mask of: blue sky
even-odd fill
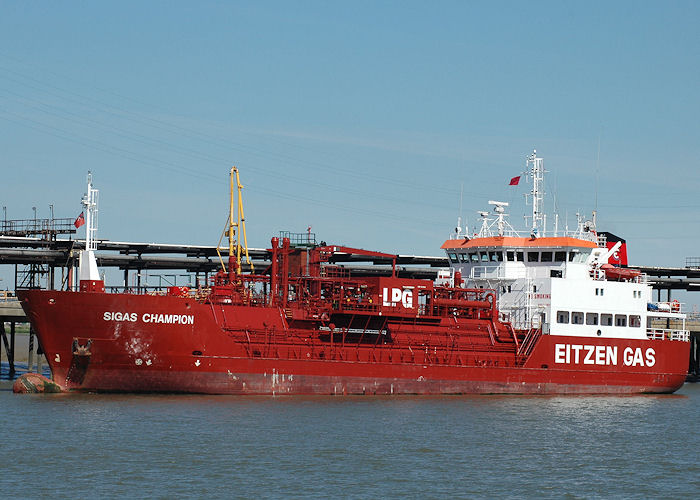
[[[698,123],[700,76],[700,5],[696,2],[327,2],[0,2],[0,196],[10,218],[31,218],[33,205],[45,217],[52,202],[57,216],[77,216],[88,169],[101,193],[99,237],[115,240],[216,244],[226,217],[227,173],[233,163],[241,170],[250,245],[262,248],[279,230],[304,231],[309,224],[323,240],[391,252],[435,255],[457,221],[463,184],[463,214],[472,226],[489,199],[512,201],[512,224],[522,224],[524,186],[508,187],[507,180],[523,171],[525,157],[534,147],[546,159],[548,196],[556,193],[561,218],[594,209],[597,197],[599,227],[627,238],[631,264],[683,267],[686,257],[700,255],[700,191]]]

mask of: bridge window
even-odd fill
[[[541,262],[552,262],[553,257],[553,253],[551,252],[542,252],[541,257]]]
[[[474,253],[469,253],[470,261],[474,263],[479,262],[479,258],[477,253],[473,252]]]
[[[630,315],[629,318],[629,326],[635,328],[637,328],[641,326],[641,317],[638,315]]]
[[[490,251],[489,254],[489,261],[492,262],[496,262],[499,260],[497,254],[500,254],[500,252]],[[501,261],[502,259],[502,255],[500,259]]]
[[[507,257],[507,261],[513,262],[514,260],[515,262],[515,252],[513,251],[507,251],[506,255]]]
[[[601,314],[600,317],[600,324],[603,326],[612,326],[613,324],[613,319],[612,314]]]
[[[569,312],[567,311],[557,311],[557,323],[564,324],[568,324],[569,322]]]
[[[480,258],[481,262],[488,262],[489,260],[488,253],[486,252],[480,252]]]
[[[518,252],[516,252],[516,257],[517,261],[522,262],[524,262],[524,252],[520,251]]]
[[[557,262],[565,262],[566,260],[566,252],[562,251],[557,251],[559,252],[555,252],[554,256],[554,260]]]
[[[572,312],[571,316],[572,320],[572,324],[579,324],[579,325],[583,324],[584,320],[584,316],[583,312]]]
[[[579,263],[585,263],[587,260],[591,252],[587,251],[583,252],[579,251],[575,251],[574,253],[573,251],[574,258],[572,259],[570,257],[570,261],[573,260],[574,262]]]
[[[598,320],[599,318],[598,313],[586,313],[586,324],[589,325],[598,325]]]
[[[463,253],[460,253],[459,255],[461,263],[462,262],[466,262],[468,261],[468,257],[467,254]]]
[[[539,260],[539,252],[528,252],[528,262],[538,262]]]
[[[622,327],[628,326],[627,325],[627,316],[625,315],[615,315],[615,326]]]
[[[457,258],[457,254],[455,253],[448,253],[448,259],[452,262],[456,263],[458,262]]]

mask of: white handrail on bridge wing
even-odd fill
[[[647,329],[647,337],[650,339],[659,340],[666,339],[680,341],[689,341],[689,331],[687,330],[656,329],[649,328],[651,329]]]
[[[471,269],[470,278],[475,279],[523,279],[528,277],[528,272],[527,268],[508,268],[502,265],[491,265],[489,266],[475,266]]]

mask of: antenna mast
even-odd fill
[[[85,250],[95,251],[97,248],[96,244],[97,218],[98,207],[97,209],[98,190],[92,187],[92,176],[90,171],[88,171],[87,182],[87,193],[83,196],[82,204],[85,209],[86,235],[85,246]]]
[[[544,233],[546,222],[546,216],[544,212],[544,172],[543,159],[537,157],[536,150],[533,150],[533,153],[527,157],[526,164],[526,168],[533,181],[533,187],[531,192],[532,200],[532,227],[531,234],[535,237],[540,236],[540,228]]]
[[[595,212],[598,208],[598,196],[599,174],[600,151],[601,138],[599,134],[598,140],[598,144],[596,164],[595,187]]]
[[[82,204],[84,207],[84,213],[86,230],[85,249],[80,252],[79,276],[80,281],[93,282],[100,280],[95,254],[97,247],[96,243],[98,203],[98,190],[93,188],[91,172],[89,170],[87,178],[87,191],[82,200]],[[92,291],[92,284],[90,290]]]

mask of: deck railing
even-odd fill
[[[539,329],[532,328],[528,332],[524,339],[522,340],[518,350],[518,356],[525,357],[529,356],[537,341],[542,334],[542,330],[538,328]]]
[[[485,266],[475,266],[472,268],[470,278],[473,279],[524,279],[528,277],[528,268],[519,268],[507,267],[503,265],[487,265]]]
[[[680,341],[689,341],[689,337],[690,335],[688,330],[657,329],[647,329],[647,338],[655,340],[662,340],[664,339]]]

